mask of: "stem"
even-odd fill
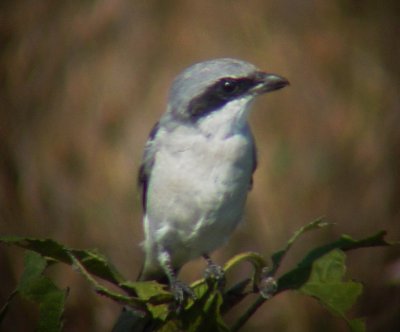
[[[16,289],[9,295],[6,301],[6,302],[0,310],[0,325],[7,312],[10,304],[13,298],[18,292],[18,290]]]
[[[76,257],[69,251],[68,254],[73,262],[73,266],[80,272],[95,289],[98,294],[103,295],[119,303],[124,304],[128,304],[135,307],[142,309],[144,304],[141,300],[137,299],[114,292],[108,289],[96,281],[90,274]]]
[[[266,300],[261,296],[259,296],[256,300],[236,322],[231,329],[232,332],[235,332],[239,330],[249,319],[258,309]]]

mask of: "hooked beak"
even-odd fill
[[[254,93],[259,94],[261,94],[281,89],[290,84],[288,80],[285,78],[281,76],[275,74],[262,72],[257,72],[256,74],[256,78],[259,83],[252,89]]]

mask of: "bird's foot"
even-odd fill
[[[193,290],[185,283],[179,280],[175,280],[171,282],[170,289],[174,297],[175,302],[174,300],[173,309],[178,313],[183,309],[187,302],[188,298],[191,298],[192,300],[196,300],[196,296]]]
[[[225,284],[225,273],[222,267],[218,264],[214,263],[208,255],[203,255],[203,256],[207,262],[207,266],[204,273],[204,278],[207,280],[214,280],[216,281],[219,288],[222,288]]]
[[[214,263],[212,263],[207,266],[204,273],[204,277],[207,279],[214,279],[218,281],[225,279],[225,273],[222,267],[221,266]]]

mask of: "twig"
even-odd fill
[[[236,322],[231,329],[232,332],[235,332],[239,330],[249,319],[258,309],[266,300],[266,299],[261,296],[259,296],[256,300],[246,311]]]
[[[7,312],[10,304],[13,298],[18,292],[17,290],[14,290],[8,297],[5,303],[1,309],[0,310],[0,325]]]
[[[96,292],[100,294],[108,297],[120,303],[125,304],[133,305],[134,307],[138,307],[138,309],[143,309],[144,302],[142,304],[140,299],[137,299],[127,296],[111,291],[97,282],[85,268],[81,263],[72,253],[68,251],[68,254],[72,261],[75,267],[88,281],[94,287]]]

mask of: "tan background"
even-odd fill
[[[141,210],[136,184],[136,176],[147,134],[164,109],[169,85],[176,74],[194,62],[217,57],[235,57],[255,63],[261,68],[288,77],[292,86],[258,100],[251,118],[259,150],[259,165],[248,203],[246,220],[228,244],[213,256],[220,264],[236,253],[251,249],[269,255],[280,248],[298,227],[320,216],[337,224],[330,229],[307,235],[294,249],[283,269],[287,269],[308,249],[346,233],[356,237],[366,236],[380,229],[388,229],[391,240],[400,238],[400,100],[399,96],[400,66],[400,10],[398,1],[177,1],[127,1],[49,1],[3,1],[0,6],[0,233],[53,238],[73,247],[101,249],[128,278],[134,279],[143,260],[139,244],[142,239]],[[351,276],[364,282],[365,292],[352,314],[367,317],[369,331],[400,331],[399,249],[372,249],[351,253],[348,260]],[[313,300],[294,293],[286,293],[265,304],[242,331],[347,331],[342,322],[332,317]],[[65,318],[65,331],[108,331],[120,308],[110,301],[95,295],[84,279],[68,268],[59,266],[49,271],[61,287],[71,286]],[[15,286],[22,267],[23,250],[0,246],[0,305]],[[16,299],[1,331],[31,331],[38,311],[30,303]],[[181,276],[188,281],[200,278],[204,264],[199,261],[188,265]],[[397,273],[397,285],[392,283]]]

